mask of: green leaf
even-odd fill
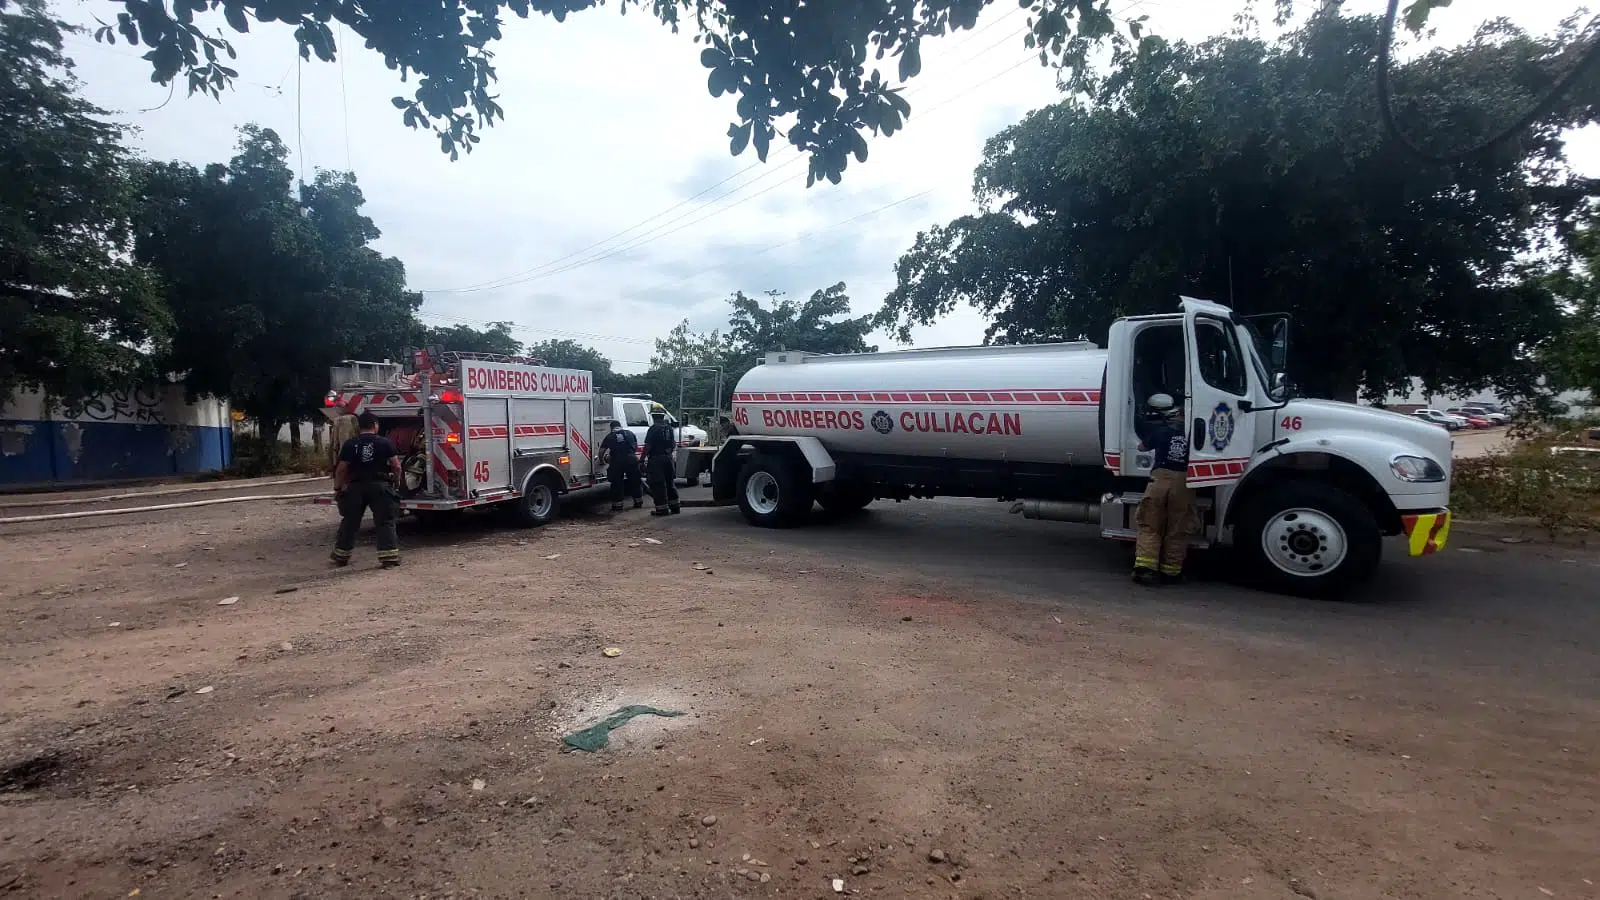
[[[731,155],[737,156],[742,153],[750,141],[753,123],[746,122],[741,125],[737,124],[730,125],[728,133],[730,140],[730,149]]]
[[[413,102],[406,98],[398,96],[391,98],[391,102],[394,107],[398,109],[406,109],[410,107]]]
[[[902,82],[919,75],[921,68],[919,41],[914,40],[904,45],[900,55],[899,70],[899,77]]]
[[[224,14],[227,22],[234,30],[242,33],[249,31],[249,23],[243,6],[233,3],[227,3],[224,7]]]

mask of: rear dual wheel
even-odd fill
[[[785,528],[802,524],[808,516],[815,498],[808,471],[790,460],[780,456],[757,454],[745,462],[739,473],[737,484],[738,503],[747,521],[760,527]]]

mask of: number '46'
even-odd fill
[[[1280,423],[1280,427],[1285,430],[1294,431],[1302,430],[1303,425],[1303,421],[1301,416],[1285,416]]]

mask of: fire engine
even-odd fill
[[[1446,543],[1452,443],[1444,430],[1410,417],[1351,404],[1293,398],[1284,377],[1288,345],[1288,316],[1239,317],[1220,304],[1183,297],[1180,313],[1122,318],[1112,325],[1105,350],[1086,342],[914,350],[852,355],[773,352],[739,381],[732,398],[737,435],[721,445],[712,468],[714,498],[737,501],[749,523],[769,527],[795,526],[808,519],[815,501],[831,512],[859,509],[879,499],[945,496],[985,497],[1008,501],[1023,517],[1098,524],[1103,538],[1136,538],[1135,514],[1153,462],[1134,430],[1150,396],[1162,392],[1180,399],[1190,440],[1189,484],[1196,489],[1203,525],[1194,545],[1236,545],[1245,564],[1282,590],[1315,595],[1353,584],[1374,571],[1383,535],[1403,535],[1410,555],[1432,554]]]
[[[372,411],[379,419],[379,433],[389,437],[401,454],[403,479],[399,487],[402,509],[422,517],[493,504],[503,505],[521,525],[543,525],[557,516],[559,494],[604,483],[597,461],[599,443],[609,428],[610,416],[596,417],[591,372],[549,367],[537,358],[446,351],[434,348],[413,352],[409,367],[394,363],[347,362],[333,368],[324,410],[330,419]]]

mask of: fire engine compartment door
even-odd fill
[[[597,452],[597,446],[593,439],[594,404],[592,398],[586,397],[579,399],[567,399],[566,440],[570,449],[569,471],[573,479],[587,482],[594,470],[594,457]]]
[[[1205,301],[1183,298],[1185,340],[1190,393],[1185,403],[1185,422],[1190,441],[1189,485],[1196,487],[1221,486],[1240,481],[1255,447],[1255,417],[1240,408],[1240,403],[1251,398],[1250,365],[1243,340],[1226,307]]]
[[[510,410],[511,400],[505,397],[480,398],[468,397],[466,401],[468,482],[470,491],[478,495],[512,489]]]

